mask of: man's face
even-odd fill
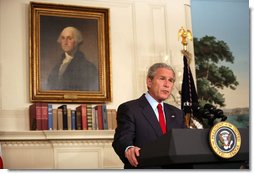
[[[73,32],[70,30],[67,29],[65,30],[61,33],[60,42],[61,46],[64,51],[65,52],[69,54],[70,55],[72,55],[73,51],[75,50],[76,46],[77,45],[75,40],[74,37]]]
[[[147,84],[149,92],[149,93],[153,98],[159,102],[161,102],[167,99],[171,93],[174,83],[174,74],[172,70],[169,70],[165,68],[158,68],[156,73],[153,79],[147,78]]]

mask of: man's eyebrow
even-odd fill
[[[174,80],[174,77],[168,77],[164,75],[159,75],[159,78],[163,78],[171,80]]]

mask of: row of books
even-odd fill
[[[56,108],[53,108],[53,105],[49,103],[33,103],[29,108],[30,130],[114,130],[117,124],[116,121],[116,109],[107,109],[105,104],[96,105],[88,104],[82,104],[73,109],[68,108],[66,104],[60,106]]]

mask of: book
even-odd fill
[[[110,129],[114,129],[112,130],[116,129],[117,125],[117,119],[116,121],[117,113],[115,109],[107,109],[108,123],[109,130]]]
[[[87,130],[88,129],[87,118],[87,105],[85,104],[81,104],[80,106],[76,107],[76,111],[79,112],[80,112],[81,118],[81,120],[82,126],[81,126],[83,130]]]
[[[54,108],[53,111],[53,130],[58,130],[58,109]]]
[[[42,129],[43,130],[48,130],[48,104],[46,103],[41,103],[41,112],[42,116],[41,114],[42,120],[41,118],[42,123],[41,121]]]
[[[76,130],[82,130],[82,124],[81,111],[77,111],[76,109]]]
[[[97,125],[99,130],[103,130],[104,129],[103,126],[103,120],[102,109],[102,105],[98,105],[94,107],[96,108],[95,109],[97,114],[98,121],[98,125]]]
[[[57,111],[57,130],[63,130],[63,113],[61,108],[58,108]]]
[[[108,123],[108,128],[109,130],[113,130],[113,124],[112,115],[112,111],[111,110],[113,109],[107,109],[107,113]]]
[[[66,106],[65,104],[60,106],[57,108],[62,110],[62,117],[63,127],[62,125],[63,129],[64,130],[68,130],[68,121],[67,108],[67,104]]]
[[[107,112],[107,108],[105,104],[103,104],[102,107],[102,111],[103,125],[103,129],[106,130],[108,129],[108,125]]]
[[[92,104],[87,104],[86,108],[87,118],[87,128],[88,130],[92,130],[93,129],[92,116]]]
[[[116,129],[117,125],[117,113],[116,109],[112,109],[111,111],[112,117],[112,121],[113,129]]]
[[[76,130],[76,111],[75,110],[71,110],[71,128],[72,130]]]
[[[48,130],[53,130],[53,109],[52,104],[48,104]]]
[[[98,126],[97,118],[97,114],[95,109],[95,105],[93,108],[92,106],[92,130],[97,130],[97,124]]]
[[[68,130],[71,130],[71,110],[69,107],[67,110],[67,119],[68,127],[67,125]]]
[[[30,130],[42,130],[42,120],[41,122],[42,116],[41,107],[41,103],[33,103],[33,104],[29,106],[29,116],[30,122],[29,120],[30,124]]]

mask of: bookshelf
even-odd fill
[[[123,169],[123,164],[115,153],[112,147],[112,143],[114,134],[114,130],[59,130],[51,131],[47,130],[45,131],[0,131],[0,141],[2,148],[4,163],[5,168],[12,169]],[[19,160],[24,159],[26,160]]]

